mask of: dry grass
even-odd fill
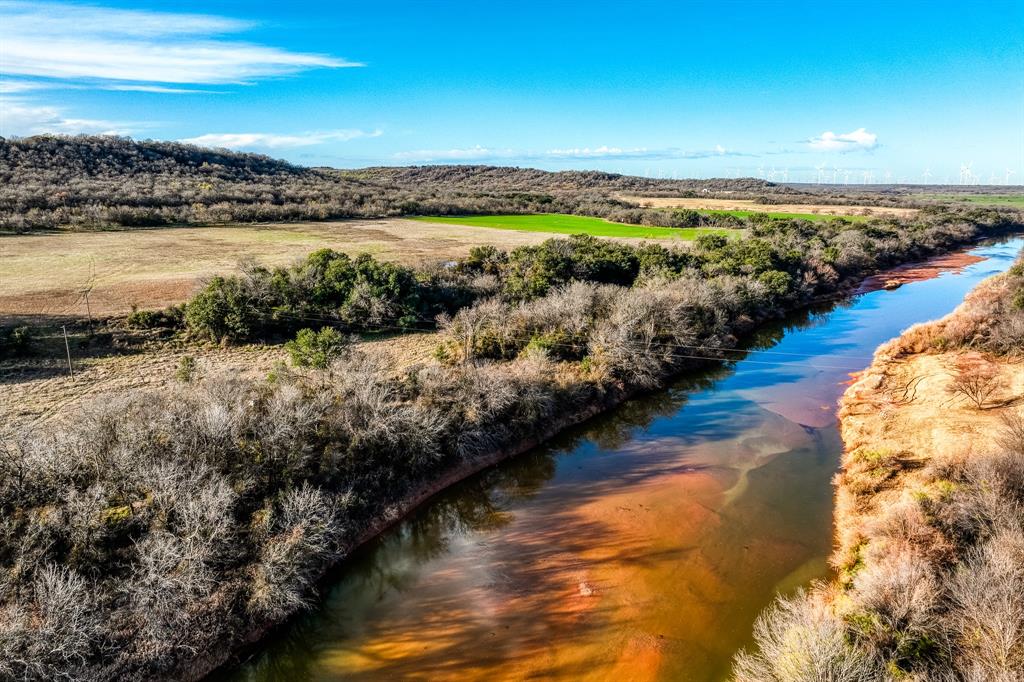
[[[644,207],[661,208],[679,208],[713,210],[737,210],[830,215],[842,216],[857,215],[884,215],[906,217],[917,214],[917,209],[880,206],[850,206],[819,204],[760,204],[748,199],[687,198],[677,197],[647,197],[621,194],[620,199],[637,203]]]
[[[166,388],[177,382],[176,375],[183,357],[194,357],[197,376],[225,375],[255,379],[265,377],[287,358],[287,353],[281,345],[247,345],[223,348],[214,345],[200,346],[194,345],[155,344],[136,354],[75,359],[75,378],[70,378],[61,358],[0,362],[0,437],[26,427],[38,426],[63,414],[74,414],[85,403],[101,395],[121,395],[133,390]],[[358,347],[396,374],[415,364],[427,362],[438,342],[438,334],[426,333],[401,335],[360,342]]]
[[[552,235],[398,220],[360,220],[335,222],[42,234],[0,236],[0,321],[5,316],[85,316],[87,311],[81,291],[91,285],[90,303],[94,315],[122,314],[133,307],[156,308],[186,301],[204,277],[236,271],[240,261],[249,259],[272,265],[286,265],[316,249],[328,247],[351,254],[363,252],[409,265],[464,256],[472,246],[490,244],[506,249],[540,242]]]

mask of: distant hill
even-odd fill
[[[656,179],[597,171],[564,171],[552,172],[527,168],[479,165],[433,165],[404,167],[375,167],[353,172],[365,178],[392,183],[399,186],[417,184],[458,188],[500,188],[506,191],[580,191],[597,190],[612,192],[678,196],[706,192],[776,193],[789,191],[779,185],[754,178],[728,179],[684,179],[680,180]]]
[[[127,177],[139,175],[175,175],[185,177],[215,177],[220,179],[245,180],[265,176],[297,176],[311,172],[307,169],[262,155],[210,149],[172,142],[136,142],[128,138],[108,136],[39,136],[8,140],[0,139],[0,177],[6,181],[18,180],[11,173],[45,173],[49,177],[71,180],[84,177],[104,178]]]
[[[141,141],[109,136],[41,136],[0,140],[0,229],[21,231],[54,228],[141,227],[162,225],[286,221],[424,214],[551,211],[613,217],[614,212],[633,208],[612,196],[618,193],[644,193],[652,195],[686,195],[728,192],[733,196],[784,193],[795,191],[755,179],[721,180],[659,180],[592,171],[549,172],[540,170],[476,165],[464,166],[375,167],[355,171],[302,167],[265,156],[171,142]]]

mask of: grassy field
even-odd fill
[[[989,205],[1006,206],[1016,208],[1024,208],[1024,194],[936,194],[932,195],[924,195],[928,198],[946,201],[957,201]]]
[[[727,234],[733,231],[695,228],[673,228],[642,226],[611,222],[600,218],[560,214],[531,214],[527,215],[450,216],[430,217],[419,217],[411,219],[416,221],[529,232],[564,234],[586,234],[603,237],[646,239],[678,239],[691,240],[700,235],[710,233]]]

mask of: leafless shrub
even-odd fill
[[[994,519],[1001,515],[1012,519],[1020,510],[1020,505],[1024,504],[1024,452],[1012,450],[998,450],[990,452],[977,454],[966,461],[964,476],[977,495],[990,495],[992,507],[999,509],[1000,515],[990,517]]]
[[[1004,386],[996,363],[974,358],[960,358],[954,371],[953,378],[947,389],[948,393],[953,396],[966,398],[980,410],[991,397]]]
[[[1024,579],[1024,535],[1019,528],[1002,530],[981,546],[971,552],[956,573],[950,587],[953,606],[950,616],[952,626],[957,634],[957,666],[966,674],[982,673],[983,679],[1017,679],[1024,667]]]
[[[533,431],[555,412],[555,398],[552,381],[555,368],[553,362],[541,351],[520,358],[510,365],[510,371],[517,375],[515,413],[516,426],[525,432]]]
[[[0,676],[11,679],[57,679],[74,680],[86,678],[85,664],[98,635],[99,616],[92,601],[89,587],[81,577],[65,568],[48,565],[36,571],[31,598],[27,605],[12,604],[0,609],[0,663]]]
[[[891,546],[887,544],[866,558],[864,567],[856,574],[852,598],[858,606],[868,611],[880,625],[865,633],[865,641],[878,650],[896,651],[904,639],[919,639],[931,633],[935,625],[941,590],[939,582],[929,562],[906,546]]]
[[[754,653],[742,651],[735,659],[735,679],[739,682],[804,682],[808,680],[827,680],[831,682],[867,682],[885,679],[879,667],[867,653],[849,643],[843,622],[833,614],[820,594],[799,592],[792,597],[779,597],[771,607],[759,616],[754,627],[754,635],[758,650]]]
[[[614,300],[626,291],[623,287],[585,282],[573,282],[550,292],[546,296],[514,306],[492,299],[464,308],[453,318],[443,320],[443,328],[460,352],[462,358],[472,360],[478,357],[500,359],[513,357],[535,338],[539,338],[560,356],[582,355],[586,348],[588,338],[597,320],[607,315],[608,310]]]
[[[686,298],[679,289],[655,288],[649,287],[628,290],[614,302],[607,316],[597,325],[591,341],[592,354],[610,375],[618,378],[633,386],[651,387],[657,384],[665,372],[674,364],[680,348],[695,343],[697,338],[690,324],[691,309]]]
[[[286,616],[305,606],[308,602],[316,569],[331,555],[338,531],[335,512],[329,499],[320,489],[305,485],[287,493],[281,502],[273,526],[277,533],[265,544],[255,567],[248,608],[254,612],[275,619]]]
[[[447,416],[432,410],[427,410],[403,400],[399,382],[388,377],[374,358],[354,353],[351,358],[337,365],[335,387],[338,400],[330,414],[334,426],[349,442],[371,451],[390,450],[407,453],[410,462],[423,462],[437,457],[440,453],[440,439],[447,423]]]
[[[254,425],[254,432],[260,443],[262,454],[289,471],[303,472],[310,466],[312,458],[316,457],[316,447],[309,437],[309,433],[315,433],[327,418],[330,406],[330,391],[306,391],[299,385],[282,383],[272,392],[263,405],[261,418]]]
[[[892,549],[897,547],[900,554],[906,552],[908,548],[929,562],[947,559],[953,551],[944,535],[930,524],[918,500],[904,498],[877,511],[877,515],[867,518],[865,534],[874,540],[868,547],[868,559],[873,558],[876,554],[891,560]]]
[[[997,439],[997,443],[1005,450],[1012,453],[1024,453],[1024,410],[1018,409],[1012,409],[1004,412],[999,416],[1002,424],[1002,429]]]
[[[167,531],[155,530],[147,534],[136,547],[137,562],[133,568],[132,580],[123,588],[132,606],[131,612],[136,620],[140,636],[146,640],[146,648],[163,654],[174,649],[186,633],[189,616],[199,602],[208,597],[214,585],[214,574],[207,562],[211,558],[209,545],[190,541]]]
[[[471,457],[494,451],[507,442],[514,428],[507,418],[517,401],[521,399],[516,382],[508,372],[489,365],[463,365],[456,367],[427,366],[417,370],[414,377],[417,393],[417,401],[422,408],[453,419],[460,418],[461,426],[458,430],[455,447],[461,457]]]
[[[940,326],[941,330],[941,338],[946,347],[959,348],[970,346],[988,319],[988,311],[971,308],[967,310],[959,309],[958,313],[946,318]]]
[[[557,289],[546,296],[529,302],[516,308],[516,317],[519,323],[513,326],[521,327],[530,334],[558,333],[566,338],[569,342],[585,340],[592,330],[596,320],[606,316],[614,302],[626,290],[622,287],[584,282],[573,282],[563,287]]]
[[[508,326],[505,324],[510,313],[510,306],[493,297],[462,309],[452,318],[442,318],[440,322],[442,329],[454,342],[464,360],[470,361],[479,356],[488,357],[506,357],[510,355],[510,349],[519,347],[510,336]]]
[[[1019,310],[1005,313],[995,320],[989,335],[989,347],[991,351],[1000,355],[1015,357],[1024,352],[1024,314]]]

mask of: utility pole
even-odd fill
[[[62,329],[65,342],[68,366],[70,375],[73,380],[74,378],[70,350],[67,333],[65,325],[62,325]]]
[[[87,307],[87,312],[89,321],[90,331],[93,325],[93,320],[91,314],[91,308],[89,300],[89,289],[85,289],[83,293],[84,293],[85,300]]]

